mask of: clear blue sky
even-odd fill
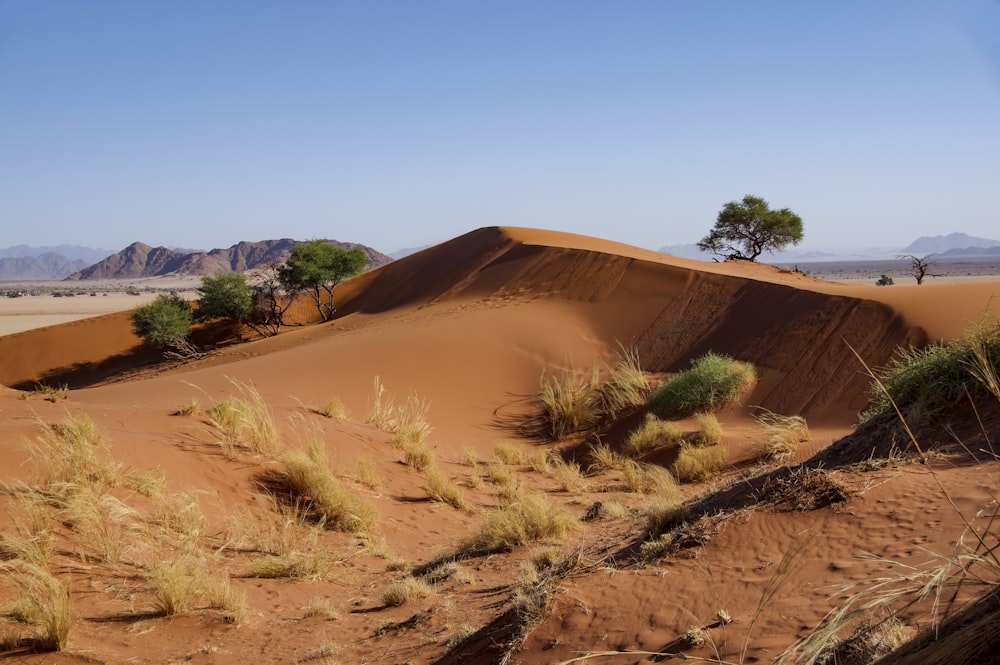
[[[0,245],[69,243],[118,249],[133,241],[196,248],[226,247],[240,240],[325,237],[368,244],[384,251],[439,242],[481,226],[504,224],[567,230],[653,248],[698,240],[710,229],[722,204],[751,192],[803,216],[807,248],[904,245],[919,236],[959,231],[1000,238],[1000,3],[996,0],[849,0],[838,2],[715,0],[342,1],[166,0],[0,0]]]

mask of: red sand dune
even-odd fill
[[[69,413],[86,412],[106,431],[114,458],[134,468],[161,467],[171,489],[201,491],[210,520],[220,521],[234,506],[255,506],[253,476],[276,463],[247,457],[233,461],[218,453],[217,436],[200,420],[169,415],[194,397],[207,406],[237,392],[232,380],[254,384],[278,417],[284,446],[302,449],[311,437],[322,436],[339,471],[345,475],[359,457],[375,460],[388,489],[367,496],[383,514],[378,532],[394,550],[416,563],[433,559],[474,528],[482,517],[422,502],[421,477],[398,463],[399,452],[387,445],[388,435],[364,424],[376,376],[399,403],[412,394],[430,403],[431,440],[444,471],[460,478],[463,448],[488,457],[495,442],[513,437],[503,422],[523,412],[544,373],[611,363],[620,346],[634,346],[649,373],[675,372],[709,350],[755,363],[761,379],[746,403],[810,419],[815,449],[848,432],[866,401],[867,379],[854,353],[875,367],[887,361],[897,346],[957,337],[993,307],[998,281],[883,288],[825,282],[751,263],[697,263],[590,237],[519,228],[485,228],[402,259],[337,286],[337,319],[326,324],[289,328],[276,337],[223,347],[200,360],[164,365],[130,333],[126,313],[0,337],[0,385],[70,384],[69,399],[52,403],[22,394],[0,394],[0,481],[28,480],[22,441],[36,433],[35,418],[53,421]],[[898,473],[852,508],[855,513],[760,513],[734,524],[711,542],[710,560],[683,559],[627,571],[605,568],[565,584],[554,611],[516,658],[542,664],[605,648],[659,649],[696,621],[711,616],[723,600],[740,621],[731,639],[748,627],[748,615],[781,554],[805,532],[816,541],[785,599],[767,614],[752,643],[753,658],[768,659],[824,614],[825,578],[843,579],[874,569],[851,561],[861,549],[888,555],[951,541],[960,527],[943,507],[916,506],[910,496],[933,491],[924,471]],[[81,652],[107,662],[152,662],[187,657],[194,662],[300,661],[325,638],[341,643],[341,662],[432,662],[444,654],[445,625],[488,623],[502,597],[484,590],[516,580],[519,558],[487,559],[476,564],[477,591],[446,601],[433,598],[422,605],[439,639],[425,642],[414,632],[372,639],[382,623],[409,618],[414,607],[373,611],[378,589],[394,577],[369,556],[345,565],[344,584],[240,580],[260,616],[248,627],[225,627],[204,616],[151,620],[149,632],[126,623],[78,621],[74,633]],[[609,547],[635,537],[636,524],[627,520],[577,536],[580,546]],[[342,617],[332,624],[300,619],[303,606],[316,594],[330,596]],[[302,404],[320,404],[334,394],[344,401],[351,421],[340,423],[305,414]],[[752,428],[743,409],[723,414],[731,446],[744,446]],[[973,508],[984,493],[957,474],[951,482],[963,507]],[[103,611],[100,599],[75,594],[80,616]],[[492,503],[488,489],[469,490],[484,511]],[[334,533],[338,548],[357,548],[350,538]],[[218,651],[197,653],[201,643],[218,645]]]

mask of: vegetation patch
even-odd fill
[[[491,513],[480,530],[464,543],[463,549],[475,551],[505,550],[509,551],[520,545],[545,540],[562,538],[571,527],[572,521],[568,515],[549,501],[544,495],[535,493],[522,493],[518,500],[508,505],[498,508]]]
[[[681,445],[677,458],[671,466],[671,471],[674,477],[681,483],[688,483],[701,482],[709,479],[728,467],[728,450],[725,446],[719,445],[704,447],[699,447],[688,445]]]
[[[648,403],[648,407],[651,412],[665,419],[688,417],[698,412],[713,411],[739,401],[756,382],[756,370],[752,364],[738,361],[726,355],[709,353],[692,362],[691,368],[672,377],[654,392]]]
[[[638,457],[647,452],[661,448],[677,446],[683,439],[683,434],[676,424],[668,421],[662,420],[652,413],[647,413],[642,425],[629,433],[625,443],[624,450],[625,454],[631,457]]]

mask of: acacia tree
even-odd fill
[[[294,246],[286,263],[280,270],[281,283],[286,290],[297,292],[304,291],[310,293],[324,322],[329,320],[335,311],[334,302],[334,288],[343,280],[360,273],[368,259],[363,249],[357,247],[349,250],[338,247],[320,239],[314,239]]]
[[[929,260],[929,255],[919,257],[912,255],[900,255],[896,258],[903,259],[909,259],[911,263],[910,270],[918,285],[922,284],[925,277],[937,277],[941,275],[929,272],[934,263]]]
[[[294,301],[299,291],[290,289],[282,285],[282,266],[276,263],[271,263],[250,272],[248,280],[252,301],[252,310],[245,322],[251,329],[266,337],[277,335],[284,324],[284,315]]]
[[[745,260],[754,261],[764,252],[779,251],[790,244],[796,245],[803,239],[802,219],[789,209],[771,210],[765,199],[747,194],[742,200],[728,202],[719,213],[715,225],[709,234],[698,243],[699,249],[723,256],[728,260]]]
[[[238,325],[246,321],[252,312],[253,304],[250,288],[244,275],[240,273],[214,273],[216,274],[203,276],[201,285],[196,289],[199,293],[198,308],[195,314],[196,319],[227,319]]]
[[[187,339],[193,320],[193,316],[189,303],[176,294],[159,294],[153,301],[134,310],[131,316],[134,333],[151,345],[166,349],[164,353],[168,358],[189,358],[199,354],[198,349]]]

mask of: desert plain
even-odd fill
[[[715,662],[801,662],[803,644],[838,609],[867,602],[870,592],[914,585],[949,556],[958,568],[971,547],[995,548],[998,467],[991,447],[1000,432],[1000,404],[995,397],[968,401],[907,431],[891,415],[859,425],[872,395],[868,370],[890,363],[899,349],[961,339],[972,327],[996,323],[1000,277],[885,286],[829,280],[763,265],[690,261],[596,238],[525,228],[493,227],[474,231],[339,284],[335,319],[320,324],[305,301],[294,310],[294,323],[269,339],[217,325],[195,332],[204,356],[172,362],[131,334],[128,308],[0,335],[0,469],[4,572],[0,579],[0,632],[4,657],[37,663],[648,663],[688,657]],[[716,412],[722,440],[710,446],[725,460],[714,472],[680,479],[677,444],[630,450],[632,435],[646,423],[642,404],[556,436],[540,417],[543,387],[602,380],[632,356],[652,388],[710,352],[754,365],[757,377],[740,401]],[[888,626],[901,642],[935,627],[935,611],[956,613],[1000,580],[984,577],[917,602],[903,593],[855,618]],[[926,645],[895,662],[989,662],[969,641],[997,652],[978,623],[974,634],[931,654]],[[809,425],[793,449],[774,455],[760,414],[797,417]],[[46,627],[31,597],[60,599],[68,626],[62,652],[44,652]],[[98,444],[70,478],[55,476],[66,439],[85,434]],[[343,510],[319,511],[321,493],[301,491],[300,475],[323,475]],[[491,529],[504,519],[525,519],[529,509],[544,513],[543,525],[500,540]],[[697,441],[700,419],[687,415],[673,421],[684,440]],[[116,295],[72,297],[96,307]],[[845,623],[838,638],[846,638],[858,621]]]

